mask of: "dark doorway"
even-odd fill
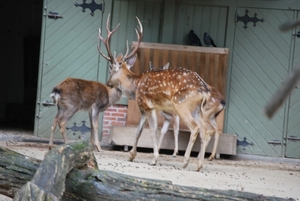
[[[34,128],[35,109],[36,103],[37,83],[39,63],[40,41],[42,21],[43,1],[35,0],[25,0],[23,1],[3,1],[3,9],[0,14],[1,18],[0,27],[0,31],[1,35],[0,40],[1,41],[0,52],[1,57],[0,62],[0,73],[1,77],[0,94],[0,127],[6,127],[21,128],[33,130]]]

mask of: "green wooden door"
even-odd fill
[[[209,33],[218,47],[225,47],[226,33],[227,16],[228,12],[228,7],[216,6],[205,6],[201,5],[201,2],[193,2],[195,3],[180,1],[177,7],[177,17],[175,21],[174,20],[175,26],[175,30],[173,34],[175,35],[173,43],[183,45],[190,45],[191,43],[188,38],[189,31],[192,30],[196,33],[200,40],[203,46],[205,46],[203,39],[203,36],[205,32]]]
[[[253,9],[248,9],[248,15],[255,18],[255,12],[258,19],[264,18],[263,22],[258,21],[255,27],[252,22],[248,22],[246,29],[244,23],[239,20],[236,24],[234,45],[230,89],[229,96],[230,100],[227,106],[228,112],[228,118],[227,133],[236,133],[238,136],[238,153],[271,156],[284,156],[284,135],[286,135],[285,124],[287,120],[286,116],[288,108],[284,105],[270,121],[263,113],[264,106],[286,77],[291,67],[291,58],[294,56],[291,54],[292,36],[292,31],[285,32],[281,32],[277,29],[282,23],[294,19],[294,12],[289,10]],[[239,8],[236,15],[245,16],[247,8]]]
[[[287,129],[287,133],[285,136],[286,149],[285,154],[286,157],[299,158],[300,158],[300,104],[300,97],[299,84],[295,88],[290,97],[289,106],[288,120]],[[297,65],[298,67],[300,64],[300,37],[293,36],[293,40],[292,42],[294,46],[293,56],[293,66]],[[293,30],[293,33],[298,33],[296,32],[300,31],[300,28],[299,26]],[[300,12],[295,13],[295,14],[298,19],[300,19]]]
[[[116,26],[120,22],[120,26],[117,32],[115,33],[111,42],[111,46],[115,48],[113,51],[116,51],[117,54],[121,53],[125,54],[126,50],[126,41],[128,41],[130,47],[132,41],[136,41],[137,37],[135,31],[137,24],[136,15],[140,20],[143,27],[143,35],[142,42],[152,42],[156,43],[159,42],[159,38],[161,23],[162,14],[163,2],[162,0],[151,0],[153,1],[145,0],[114,0],[113,6],[112,19],[112,26]]]
[[[43,29],[42,34],[42,44],[40,56],[39,86],[38,99],[39,103],[36,110],[37,117],[35,123],[35,135],[43,137],[49,137],[52,123],[57,111],[57,107],[44,107],[41,103],[46,100],[51,100],[50,94],[54,86],[68,77],[72,77],[81,78],[89,80],[99,80],[100,75],[99,68],[99,54],[97,50],[98,38],[98,29],[102,23],[102,11],[98,9],[103,2],[102,0],[96,0],[96,4],[100,4],[91,16],[91,10],[87,9],[83,12],[83,8],[74,4],[79,3],[80,5],[83,1],[73,0],[45,0],[44,3]],[[72,127],[74,122],[81,127],[82,121],[86,121],[86,126],[90,127],[87,112],[79,112],[68,122],[67,127]],[[73,131],[67,130],[69,139],[77,139],[82,136],[80,132],[73,133]],[[48,16],[49,12],[56,12],[62,18],[51,18]],[[57,129],[55,138],[62,138]],[[99,131],[102,128],[100,123]],[[86,133],[87,137],[91,133]]]

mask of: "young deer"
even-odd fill
[[[53,136],[57,125],[59,125],[60,131],[63,137],[66,144],[68,140],[65,131],[65,127],[67,122],[74,114],[80,110],[88,111],[91,127],[91,136],[90,140],[96,151],[101,151],[98,136],[98,121],[99,113],[104,110],[109,106],[117,102],[121,98],[122,92],[118,89],[109,87],[99,82],[73,78],[67,78],[55,87],[54,87],[52,91],[51,96],[54,100],[55,105],[57,105],[58,110],[53,122],[49,144],[49,148],[51,149],[53,145]]]
[[[206,119],[208,127],[207,134],[211,136],[214,135],[215,141],[214,139],[214,144],[212,152],[209,158],[209,160],[211,160],[215,157],[219,139],[220,133],[220,131],[217,126],[216,122],[216,118],[221,112],[225,107],[225,102],[224,98],[220,92],[215,88],[211,86],[211,95],[210,97],[204,106],[202,112],[203,119]],[[158,150],[160,150],[161,144],[171,122],[172,122],[173,126],[174,138],[175,145],[174,143],[174,149],[173,156],[175,157],[178,153],[178,145],[179,123],[179,116],[175,113],[168,112],[164,111],[160,111],[160,113],[164,118],[163,127],[162,125],[160,137],[158,144]],[[150,67],[150,71],[158,71],[165,70],[169,68],[169,63],[168,63],[161,68],[159,69],[155,69],[151,61],[149,63]],[[200,152],[199,153],[198,157],[200,158],[201,157]]]
[[[143,30],[141,23],[137,17],[137,20],[139,25],[136,31],[138,39],[138,44],[128,55],[128,42],[127,45],[127,50],[125,55],[120,54],[117,58],[112,55],[109,45],[109,41],[112,34],[117,30],[118,26],[112,31],[109,31],[109,16],[107,22],[107,28],[108,36],[104,40],[99,29],[99,38],[104,44],[107,50],[109,56],[104,55],[98,46],[99,53],[111,63],[110,77],[108,84],[118,88],[130,99],[134,99],[137,103],[141,112],[141,119],[137,129],[135,141],[130,152],[130,161],[133,161],[136,155],[137,144],[147,118],[149,124],[151,136],[153,142],[154,158],[149,165],[156,165],[159,156],[156,138],[157,126],[157,121],[156,110],[174,112],[183,120],[191,132],[190,138],[184,158],[184,169],[188,164],[192,147],[200,130],[201,138],[206,134],[206,125],[201,117],[200,113],[210,96],[211,91],[208,86],[198,74],[190,70],[181,67],[177,68],[169,69],[159,72],[148,72],[138,75],[130,71],[137,57],[136,52],[141,41]],[[201,142],[201,153],[204,159],[204,152],[208,142],[205,138]],[[203,164],[203,160],[201,156],[196,170],[200,170]]]

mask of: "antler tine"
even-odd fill
[[[111,62],[111,57],[107,56],[103,53],[101,51],[99,44],[98,44],[97,48],[99,53],[106,59]],[[105,45],[106,43],[106,42],[101,35],[101,31],[99,27],[99,32],[98,37]],[[106,48],[107,50],[107,47]]]
[[[120,22],[111,32],[110,29],[109,23],[110,21],[110,15],[109,13],[107,20],[106,27],[107,33],[107,37],[105,40],[101,35],[101,31],[99,27],[99,32],[98,37],[104,44],[108,53],[108,56],[107,56],[103,53],[101,52],[99,44],[98,46],[99,47],[97,47],[100,54],[112,64],[114,63],[114,58],[112,52],[111,54],[110,45],[110,39],[114,32],[119,28],[120,24]]]
[[[136,52],[138,49],[142,39],[143,33],[143,28],[141,23],[138,17],[136,17],[136,18],[138,22],[138,26],[135,30],[138,38],[138,42],[136,46],[129,55],[127,55],[128,53],[128,41],[127,44],[127,49],[126,53],[123,58],[125,61],[128,58],[132,57]]]

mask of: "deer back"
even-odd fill
[[[155,108],[163,110],[173,110],[174,105],[189,103],[188,104],[191,109],[196,107],[203,99],[207,99],[210,94],[210,90],[204,80],[196,73],[188,69],[179,67],[165,70],[157,71],[152,71],[143,73],[139,81],[138,86],[136,90],[136,99],[138,104],[144,108],[151,109]]]
[[[81,79],[71,78],[67,78],[55,87],[54,88],[51,96],[54,97],[57,102],[56,104],[60,105],[60,107],[64,107],[68,108],[73,107],[77,107],[78,110],[87,110],[91,109],[92,105],[96,106],[98,108],[104,108],[108,106],[110,101],[109,100],[109,91],[108,87],[98,82],[94,81],[90,81]]]

